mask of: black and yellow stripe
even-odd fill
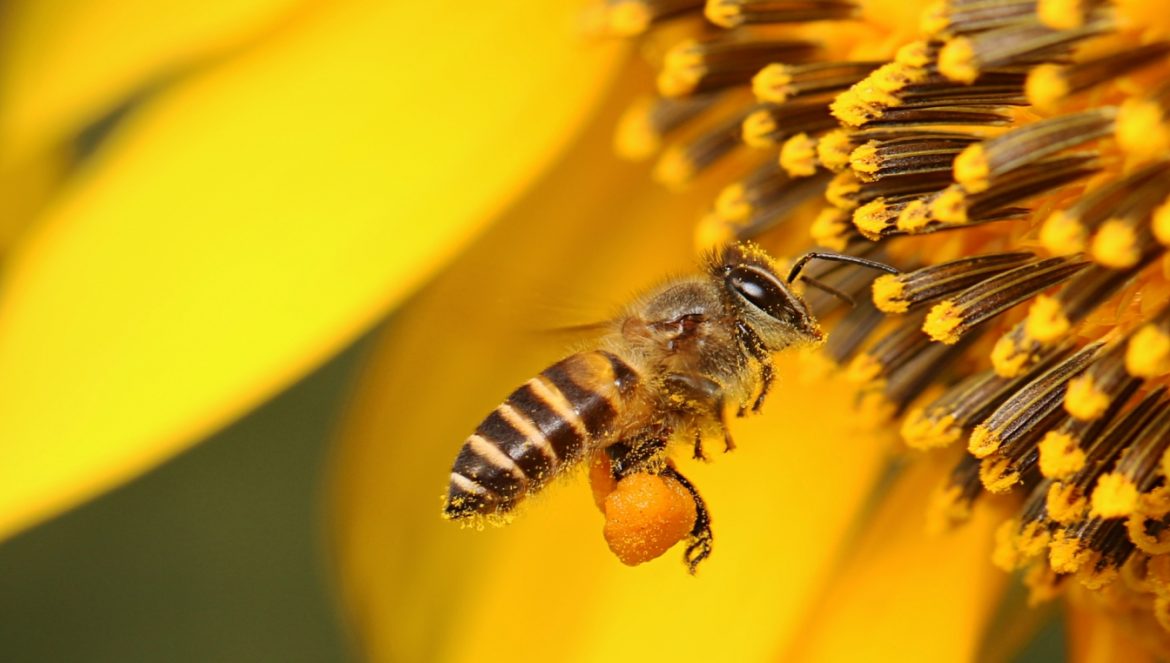
[[[447,517],[456,518],[508,512],[525,496],[538,490],[561,471],[581,460],[589,449],[596,448],[611,434],[639,380],[635,370],[618,357],[608,352],[592,351],[572,355],[548,368],[516,390],[482,422],[465,443],[453,466],[445,511]]]

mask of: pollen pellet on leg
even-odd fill
[[[633,566],[657,558],[691,533],[697,514],[694,499],[683,486],[669,477],[651,474],[637,473],[623,478],[604,500],[605,517],[604,536],[612,552],[625,564]]]

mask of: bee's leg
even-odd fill
[[[691,575],[696,572],[698,564],[710,556],[712,550],[713,536],[710,516],[705,503],[692,483],[684,477],[672,465],[665,465],[661,474],[672,478],[685,488],[691,495],[696,508],[696,517],[694,525],[689,536],[689,542],[684,553],[684,560]]]
[[[747,325],[741,322],[737,322],[736,327],[737,336],[742,344],[751,356],[760,363],[760,378],[761,384],[760,391],[751,407],[752,413],[758,413],[762,406],[765,398],[769,391],[773,381],[774,374],[771,356],[757,334]],[[745,407],[741,405],[737,415],[742,417],[746,412]]]
[[[719,384],[705,377],[689,374],[674,373],[666,376],[666,382],[674,388],[684,393],[690,398],[702,402],[708,409],[708,416],[719,424],[723,434],[725,446],[725,452],[733,450],[735,446],[727,425],[724,394],[723,389]],[[694,458],[700,460],[706,460],[702,445],[702,430],[696,430],[694,448]]]
[[[658,473],[658,466],[663,465],[669,434],[669,430],[654,430],[649,434],[606,446],[605,451],[611,462],[611,472],[614,479],[619,480],[631,474],[642,472]]]

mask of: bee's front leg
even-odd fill
[[[724,388],[716,382],[700,375],[677,373],[667,375],[665,380],[668,387],[690,399],[699,402],[706,411],[701,414],[719,424],[724,438],[725,452],[733,450],[735,446],[727,425]],[[702,430],[696,430],[694,449],[694,459],[706,460],[702,445]]]

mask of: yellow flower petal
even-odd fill
[[[346,604],[371,660],[503,660],[762,660],[796,630],[804,605],[813,597],[852,516],[879,471],[881,444],[848,444],[850,391],[842,385],[801,384],[794,360],[779,363],[780,381],[760,416],[732,422],[737,450],[706,465],[681,457],[678,468],[695,483],[712,509],[715,532],[714,555],[689,577],[679,548],[633,570],[612,557],[602,537],[603,520],[581,475],[552,485],[527,503],[508,527],[471,532],[438,517],[452,461],[467,434],[510,390],[565,353],[565,341],[532,334],[545,326],[596,319],[647,279],[691,266],[684,227],[713,191],[696,190],[675,197],[645,186],[646,168],[611,162],[607,137],[618,110],[614,107],[540,188],[434,285],[402,311],[378,342],[345,430],[334,476],[336,555]],[[691,624],[719,637],[694,637]]]
[[[263,46],[177,85],[134,114],[17,248],[4,281],[0,315],[0,533],[9,533],[143,471],[269,396],[353,339],[457,251],[571,137],[573,125],[587,113],[616,53],[587,48],[548,26],[566,25],[573,9],[569,4],[514,1],[503,4],[337,3]]]
[[[200,61],[257,39],[307,2],[300,0],[212,0],[194,3],[161,3],[148,0],[26,0],[8,3],[0,29],[0,97],[6,101],[0,107],[0,164],[24,159],[72,136],[76,130],[117,105],[128,95]]]
[[[993,566],[989,558],[993,531],[1007,511],[979,504],[971,521],[956,531],[936,536],[925,533],[923,513],[928,494],[946,470],[933,459],[921,458],[900,477],[873,517],[866,524],[866,529],[842,567],[838,569],[816,608],[809,611],[795,647],[780,658],[786,661],[847,661],[896,659],[902,661],[972,661],[978,652],[986,627],[1009,577]]]

